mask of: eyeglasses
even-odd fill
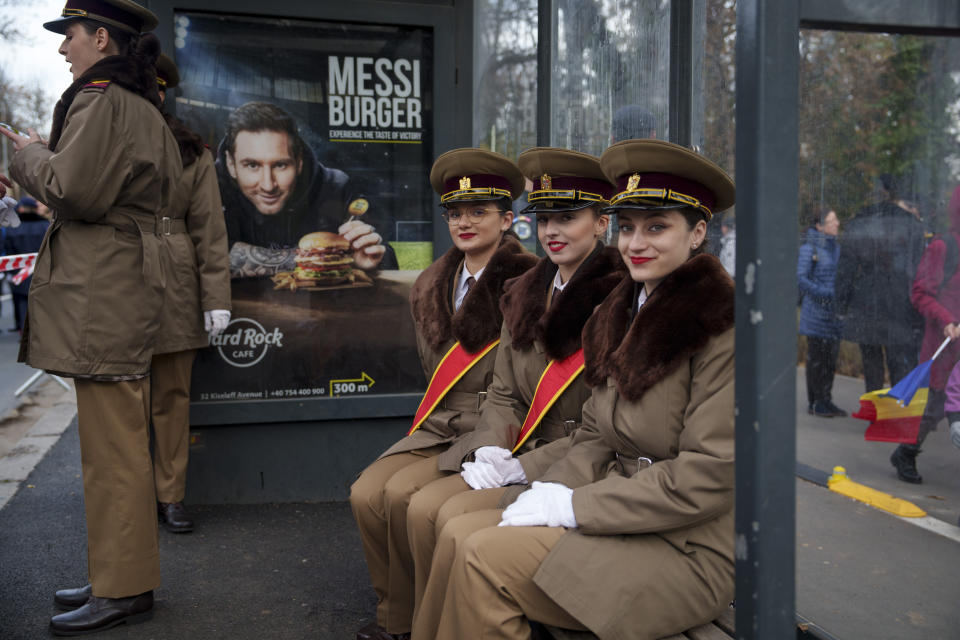
[[[492,210],[478,208],[467,211],[466,215],[471,223],[479,223],[487,214],[494,213],[501,214],[505,212],[504,210]],[[464,214],[461,211],[455,210],[446,210],[441,214],[450,226],[458,225]]]

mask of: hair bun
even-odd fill
[[[136,49],[136,55],[145,59],[151,65],[155,64],[161,51],[161,44],[158,38],[153,32],[141,34]]]

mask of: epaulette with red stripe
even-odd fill
[[[83,91],[92,90],[97,91],[103,93],[107,88],[112,81],[104,79],[106,80],[94,80],[84,85],[81,90]]]

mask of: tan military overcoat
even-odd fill
[[[158,328],[165,280],[161,263],[160,217],[167,215],[171,195],[183,172],[176,142],[157,108],[140,96],[114,83],[93,83],[75,93],[53,152],[41,143],[30,144],[15,155],[10,167],[12,177],[37,199],[52,207],[55,216],[40,249],[29,295],[27,324],[21,344],[21,360],[34,367],[69,375],[132,375],[148,373]]]
[[[578,527],[567,531],[541,565],[533,580],[556,602],[604,640],[661,638],[712,620],[731,603],[734,593],[734,346],[732,282],[714,256],[694,257],[660,284],[630,324],[629,310],[636,300],[634,284],[629,279],[611,293],[584,328],[588,382],[597,386],[584,408],[584,424],[575,435],[567,455],[547,470],[540,479],[574,488],[573,505]]]
[[[161,236],[165,250],[161,255],[167,282],[154,353],[160,354],[200,348],[208,346],[208,336],[204,327],[203,312],[216,309],[231,310],[231,302],[228,251],[225,225],[216,173],[212,156],[206,149],[202,149],[197,159],[185,167],[171,210],[173,218],[184,220],[186,232]]]
[[[547,307],[548,291],[552,288],[557,267],[546,257],[525,274],[509,282],[501,304],[504,320],[492,381],[477,429],[468,437],[459,440],[440,456],[441,464],[460,466],[480,446],[496,446],[513,450],[544,370],[551,360],[565,358],[580,349],[582,328],[594,309],[626,275],[622,260],[616,248],[599,245],[569,281],[561,293],[552,296]],[[565,440],[581,423],[582,406],[590,396],[590,389],[580,375],[572,382],[547,412],[518,452],[523,453],[559,440]],[[555,453],[550,462],[563,456],[566,446],[561,444],[550,448]],[[545,453],[541,458],[541,464],[547,464]],[[528,475],[529,480],[538,475]]]
[[[469,352],[475,352],[498,338],[502,319],[499,304],[506,280],[522,274],[536,263],[536,257],[525,251],[513,234],[505,234],[498,249],[456,312],[453,311],[453,296],[462,266],[463,253],[453,247],[418,277],[411,293],[411,305],[421,360],[428,382],[445,354],[459,340]],[[495,347],[470,369],[453,387],[416,432],[401,439],[379,457],[453,442],[473,431],[479,418],[479,411],[492,378],[497,349]],[[458,472],[461,466],[457,463],[450,465],[439,465],[441,470]]]

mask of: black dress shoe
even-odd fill
[[[51,618],[50,629],[55,636],[74,636],[94,633],[123,624],[135,624],[149,620],[152,616],[153,592],[149,591],[137,596],[122,598],[103,598],[91,596],[87,603],[76,610],[60,614]]]
[[[70,610],[78,608],[86,604],[92,594],[92,586],[88,584],[80,588],[64,589],[55,592],[54,599],[56,606],[62,610]]]
[[[383,637],[383,634],[386,634],[386,629],[378,624],[374,621],[369,623],[357,631],[356,636],[356,640],[377,640]]]
[[[178,502],[168,503],[158,503],[158,511],[160,521],[168,531],[175,533],[184,533],[193,531],[193,521],[188,515],[182,502]]]

